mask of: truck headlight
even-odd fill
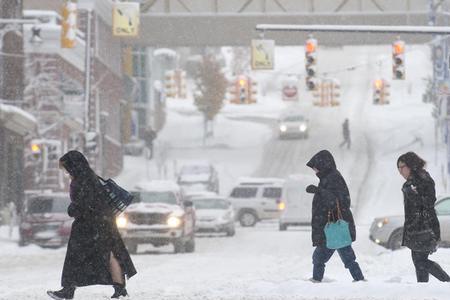
[[[301,132],[305,132],[307,130],[307,126],[305,124],[301,124],[299,127],[299,129]]]
[[[128,221],[126,216],[122,215],[121,215],[117,217],[116,218],[116,224],[118,228],[125,228],[127,225]]]
[[[181,219],[179,217],[171,216],[167,219],[167,225],[172,228],[176,228],[180,226],[181,224]]]
[[[287,131],[287,126],[285,125],[280,125],[279,129],[280,129],[281,132],[283,132]]]

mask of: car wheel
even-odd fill
[[[396,250],[402,248],[403,230],[404,229],[396,229],[391,235],[388,242],[388,248],[392,250]]]
[[[230,237],[235,235],[235,229],[233,228],[228,228],[226,232],[226,235]]]
[[[287,229],[287,224],[281,223],[279,223],[279,231],[286,231]]]
[[[241,226],[246,227],[250,227],[255,226],[255,225],[257,221],[257,217],[254,212],[249,211],[245,211],[241,213],[239,219]]]
[[[137,252],[138,244],[134,243],[127,243],[126,246],[127,250],[128,248],[129,253],[134,254],[138,253]]]
[[[185,246],[185,252],[189,253],[193,253],[195,250],[195,241],[194,237],[191,237],[191,239],[185,243],[184,248]]]
[[[174,247],[174,253],[176,254],[180,253],[184,253],[186,250],[185,244],[182,239],[178,239],[173,243]]]

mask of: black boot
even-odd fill
[[[47,294],[54,299],[59,300],[73,299],[74,297],[74,295],[75,287],[63,287],[61,290],[57,291],[47,291]]]
[[[127,291],[125,287],[125,283],[119,284],[121,283],[114,283],[113,285],[114,289],[114,293],[111,297],[112,299],[121,297],[128,296],[128,295]]]

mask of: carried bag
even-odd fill
[[[101,198],[107,203],[108,207],[113,215],[117,215],[124,211],[128,206],[132,203],[133,197],[130,193],[121,187],[115,182],[111,179],[106,180],[98,176],[99,181],[101,185]]]
[[[422,210],[416,214],[415,224],[411,227],[414,229],[407,232],[409,240],[408,246],[411,250],[418,251],[428,252],[435,251],[438,245],[438,241],[436,236],[429,221],[430,217],[422,206]]]
[[[349,224],[343,219],[339,204],[339,200],[336,200],[337,208],[337,219],[333,223],[331,219],[332,213],[330,210],[328,213],[328,222],[325,226],[324,231],[326,239],[326,247],[329,249],[339,249],[351,245],[352,240],[349,228]]]

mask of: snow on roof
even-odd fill
[[[23,10],[23,16],[27,17],[32,16],[40,17],[41,16],[52,16],[56,17],[61,18],[59,14],[56,12],[52,10]]]
[[[180,188],[175,182],[166,180],[152,180],[150,181],[142,181],[136,184],[135,188],[139,190],[152,191],[178,191],[181,189]]]
[[[273,178],[268,177],[264,178],[252,177],[241,177],[239,178],[238,179],[238,183],[241,185],[255,185],[274,184],[282,184],[285,180],[281,178],[277,178],[273,177]]]
[[[173,49],[164,48],[161,48],[154,50],[153,55],[155,56],[164,55],[171,56],[175,56],[177,55],[176,51],[172,50]]]
[[[23,110],[18,107],[11,105],[0,104],[0,113],[8,113],[20,115],[22,117],[33,123],[37,124],[37,121],[35,117],[31,114]]]

